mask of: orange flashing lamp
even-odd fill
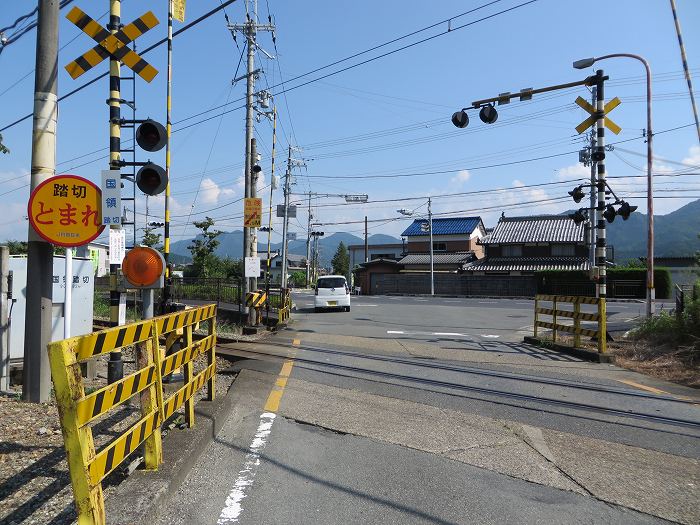
[[[158,250],[144,246],[139,246],[130,250],[126,255],[122,263],[122,272],[128,283],[132,288],[149,289],[162,288],[164,283],[164,276],[165,262],[163,257]]]

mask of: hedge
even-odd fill
[[[583,283],[590,282],[589,274],[585,271],[554,271],[536,271],[535,276],[538,289],[546,289],[548,285],[562,281],[572,283]],[[608,268],[607,275],[608,282],[620,281],[624,280],[646,282],[646,268]],[[666,299],[672,297],[672,284],[670,271],[666,268],[657,267],[654,271],[654,277],[656,293],[656,297],[660,299]]]

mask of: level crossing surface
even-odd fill
[[[436,298],[353,297],[352,311],[315,313],[304,305],[313,297],[304,293],[293,296],[298,309],[290,329],[260,343],[221,345],[217,352],[237,357],[236,409],[160,518],[162,523],[661,523],[667,520],[689,523],[697,521],[700,415],[697,396],[687,389],[654,380],[607,364],[597,364],[523,344],[516,331],[531,320],[532,301],[464,300]],[[636,303],[622,303],[611,306],[622,327],[635,315]]]

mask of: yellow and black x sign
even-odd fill
[[[580,134],[595,124],[596,119],[595,115],[596,111],[595,107],[580,96],[574,102],[590,114],[591,116],[578,125],[575,129]],[[615,97],[604,105],[604,114],[606,115],[620,104],[621,102],[619,98]],[[605,116],[604,121],[604,126],[606,127],[616,135],[620,133],[621,129],[618,125]]]
[[[134,21],[113,34],[106,29],[88,15],[75,6],[68,14],[67,18],[99,44],[69,64],[65,68],[72,78],[75,79],[110,56],[122,62],[149,83],[157,75],[158,71],[135,52],[126,46],[144,33],[156,26],[159,22],[153,13],[149,11]]]

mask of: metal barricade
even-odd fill
[[[143,443],[145,468],[155,471],[162,462],[161,425],[184,404],[186,424],[191,427],[194,423],[194,394],[207,383],[207,400],[214,400],[216,329],[216,305],[208,305],[50,343],[48,349],[52,376],[77,512],[79,525],[105,524],[105,519],[102,480],[119,465]],[[135,346],[138,369],[122,379],[86,395],[80,368],[81,363],[127,346]],[[137,394],[140,398],[141,418],[99,451],[95,450],[90,423]],[[163,378],[181,366],[183,370],[184,384],[169,397],[164,398]],[[193,329],[205,320],[208,324],[207,336],[193,342]],[[194,360],[201,356],[207,356],[207,365],[198,373],[194,375]],[[185,341],[181,349],[166,357],[166,350],[182,337]],[[165,338],[165,348],[160,343],[160,338]]]
[[[598,353],[606,353],[606,307],[605,300],[593,297],[545,295],[539,295],[535,295],[533,336],[538,337],[538,327],[552,329],[552,342],[557,342],[557,332],[573,333],[574,347],[580,346],[580,335],[597,338],[598,344]],[[597,313],[581,312],[581,304],[591,304],[597,306]],[[597,330],[581,327],[581,321],[591,321],[597,323]],[[573,320],[573,324],[563,324],[558,321],[563,318]],[[542,302],[551,302],[553,307],[549,308],[540,306]],[[563,309],[559,307],[563,304],[571,304],[574,309]],[[551,321],[544,321],[539,318],[543,315],[551,316]]]

